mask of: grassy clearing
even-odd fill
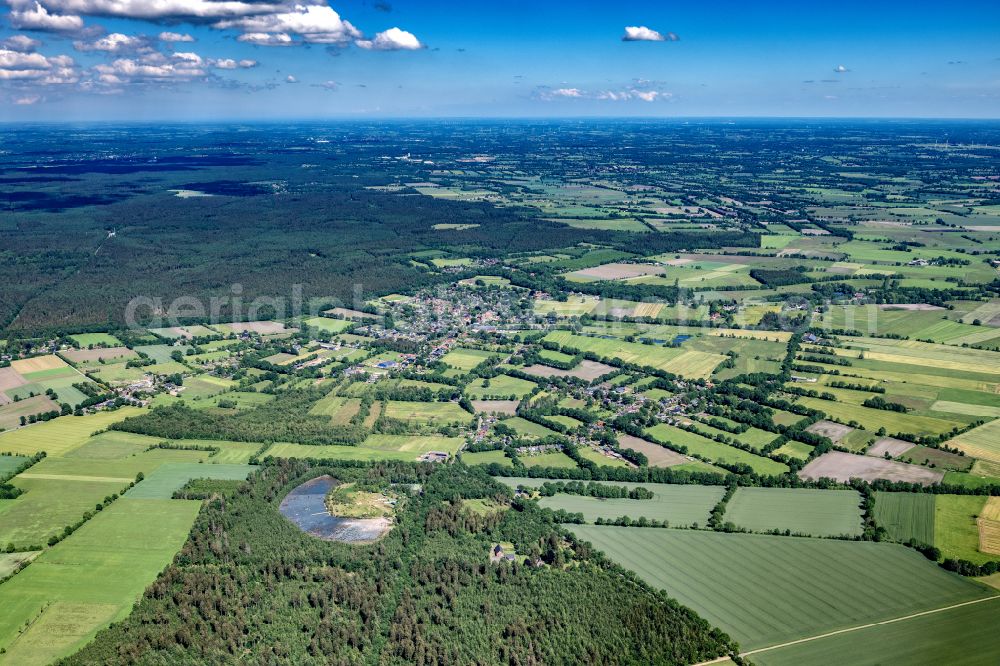
[[[934,544],[935,506],[935,495],[920,493],[903,493],[875,492],[875,520],[877,525],[885,529],[892,540],[906,542],[912,538],[922,544]]]
[[[987,596],[984,587],[941,569],[911,549],[893,544],[665,529],[573,525],[573,531],[617,561],[734,637],[744,649],[757,648]]]
[[[948,664],[954,666],[988,666],[996,663],[1000,655],[1000,633],[997,629],[997,615],[1000,610],[1000,601],[993,599],[884,625],[871,627],[751,655],[749,659],[760,666],[824,666],[828,664]]]
[[[495,356],[495,354],[487,351],[457,347],[450,351],[441,358],[442,362],[452,367],[466,372],[470,371],[478,366],[488,359]]]
[[[98,630],[128,615],[136,599],[170,561],[183,543],[200,507],[200,502],[172,500],[137,500],[122,498],[103,511],[68,538],[42,554],[28,568],[0,587],[0,647],[5,648],[4,662],[14,664],[45,664],[71,653],[90,640]]]
[[[439,424],[458,423],[467,423],[472,419],[472,415],[456,403],[450,402],[423,402],[401,401],[386,401],[385,416],[389,418],[421,424],[435,423]]]
[[[472,399],[479,399],[490,396],[499,396],[506,398],[520,399],[532,392],[538,386],[534,382],[502,374],[488,380],[478,379],[469,384],[465,389],[464,393]]]
[[[74,334],[67,336],[82,348],[86,348],[92,345],[112,347],[117,346],[121,346],[122,342],[113,336],[107,333],[84,333],[80,334]]]
[[[305,326],[318,329],[321,331],[329,333],[341,333],[354,325],[354,322],[343,319],[334,319],[326,317],[312,317],[302,321]]]
[[[490,451],[468,453],[463,453],[462,458],[463,462],[468,465],[481,465],[495,463],[508,467],[512,467],[513,463],[511,459],[506,456],[502,450]]]
[[[513,429],[520,435],[530,437],[539,437],[541,438],[559,434],[554,431],[544,426],[525,419],[521,417],[514,417],[501,421],[503,424]]]
[[[184,389],[181,395],[184,399],[191,399],[198,400],[214,396],[232,389],[238,384],[231,380],[204,374],[184,379]]]
[[[654,492],[654,498],[646,500],[622,499],[608,499],[566,494],[544,497],[539,501],[542,507],[582,513],[589,523],[599,518],[610,519],[626,516],[635,519],[642,517],[661,521],[666,519],[672,526],[689,526],[696,523],[702,526],[706,523],[712,509],[722,497],[725,489],[719,486],[616,483],[601,482],[631,488],[642,486]]]
[[[807,444],[795,441],[789,441],[774,451],[775,454],[783,455],[804,461],[808,459],[815,447]]]
[[[734,464],[746,464],[759,473],[769,475],[779,475],[789,471],[788,465],[738,449],[664,423],[661,423],[647,430],[647,434],[659,441],[685,446],[689,453],[705,457],[715,462]]]
[[[519,456],[520,461],[527,467],[550,467],[573,468],[577,466],[575,461],[563,452],[559,451],[555,452],[534,455],[525,455]]]
[[[856,536],[862,534],[860,502],[860,495],[854,490],[824,490],[781,488],[740,488],[728,504],[724,520],[753,531],[789,530],[793,533],[815,536]]]
[[[980,496],[938,495],[935,498],[934,533],[934,545],[940,549],[945,557],[953,557],[979,564],[992,560],[996,557],[979,551],[979,532],[975,517],[981,514],[988,498]]]

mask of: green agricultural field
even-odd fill
[[[748,465],[758,473],[768,475],[780,475],[789,471],[788,465],[738,449],[664,423],[662,423],[645,430],[646,434],[657,441],[686,447],[689,453],[698,455],[709,459],[714,462],[733,464],[739,463]]]
[[[773,453],[786,456],[804,461],[808,459],[815,447],[807,444],[795,441],[789,441],[777,449]]]
[[[317,446],[283,443],[275,444],[265,451],[264,456],[296,458],[336,459],[369,461],[374,460],[396,460],[413,461],[419,456],[430,451],[438,451],[455,454],[464,442],[464,438],[435,435],[394,435],[374,434],[368,436],[361,446]]]
[[[996,419],[957,436],[946,442],[948,446],[958,449],[973,457],[1000,464],[1000,419]],[[0,440],[0,446],[2,446],[2,440]]]
[[[107,496],[120,492],[135,478],[104,476],[106,477],[26,478],[18,477],[12,482],[24,492],[14,500],[0,500],[0,545],[12,544],[18,548],[45,546],[49,538],[62,532],[63,528],[80,520],[85,512],[90,511]]]
[[[501,374],[488,380],[478,379],[470,383],[465,389],[465,394],[471,399],[479,399],[490,396],[500,396],[504,397],[513,396],[517,399],[522,398],[532,392],[537,386],[535,382],[510,376],[505,374]]]
[[[739,488],[727,506],[723,521],[733,522],[736,526],[754,531],[789,530],[794,534],[804,534],[812,536],[859,536],[862,532],[860,496],[855,490],[826,490],[783,488]]]
[[[576,357],[560,352],[547,349],[543,349],[538,352],[539,357],[544,361],[553,361],[562,364],[568,364]]]
[[[129,368],[125,362],[119,363],[112,363],[88,366],[85,370],[97,376],[102,383],[128,383],[142,380],[149,368]]]
[[[81,446],[72,450],[65,454],[64,458],[69,459],[110,460],[123,460],[131,456],[142,454],[148,448],[162,442],[162,438],[117,431],[106,431],[89,439]]]
[[[111,424],[142,413],[140,408],[127,407],[112,411],[104,411],[96,414],[77,417],[73,416],[62,417],[7,433],[0,433],[0,452],[10,452],[29,456],[44,450],[49,456],[60,456],[85,443],[94,432],[105,429]]]
[[[386,401],[385,417],[393,419],[421,424],[435,423],[440,425],[452,423],[469,423],[473,416],[456,403],[452,402],[423,402],[401,401]]]
[[[873,433],[883,427],[888,434],[905,433],[917,435],[938,435],[950,431],[955,427],[961,425],[959,422],[921,416],[910,413],[905,414],[816,398],[799,397],[797,402],[805,406],[822,411],[828,416],[843,423],[854,421],[861,424],[865,429]]]
[[[354,322],[342,319],[334,319],[326,317],[312,317],[302,321],[305,326],[318,329],[321,331],[329,333],[340,333],[346,330],[355,324]]]
[[[333,425],[343,425],[348,423],[352,417],[360,411],[361,404],[361,400],[357,398],[353,398],[341,397],[330,394],[314,405],[310,412],[312,414],[320,414],[329,416]]]
[[[471,371],[489,358],[496,356],[494,353],[481,350],[456,347],[443,356],[441,360],[444,364],[465,372]]]
[[[559,330],[550,332],[543,340],[568,348],[583,352],[591,352],[603,358],[617,359],[632,364],[651,367],[694,379],[709,377],[716,367],[728,357],[722,355],[696,351],[686,351],[681,348],[667,347],[578,335],[572,332]]]
[[[705,525],[713,508],[724,495],[724,487],[717,486],[615,483],[601,482],[607,484],[633,488],[639,486],[647,488],[654,493],[654,497],[646,500],[622,499],[608,499],[566,494],[560,494],[550,497],[544,497],[539,501],[542,507],[583,514],[586,522],[593,522],[598,518],[613,519],[625,516],[635,519],[643,517],[660,521],[667,520],[673,526]]]
[[[985,587],[939,568],[914,550],[896,544],[668,529],[572,525],[572,530],[626,568],[631,569],[654,587],[665,589],[668,594],[735,638],[744,650],[764,647],[989,596]]]
[[[558,317],[569,317],[580,316],[591,313],[595,309],[599,303],[599,299],[595,297],[579,296],[574,296],[569,297],[566,301],[550,300],[539,299],[534,302],[534,307],[535,313],[539,316],[545,316],[551,313]]]
[[[45,664],[72,653],[90,640],[99,629],[125,617],[144,590],[172,559],[185,540],[201,505],[199,501],[161,500],[140,500],[121,498],[66,539],[37,557],[30,566],[0,587],[0,647],[6,651],[0,659],[9,664]]]
[[[5,478],[11,474],[24,463],[28,460],[28,456],[11,456],[5,455],[0,457],[0,479]]]
[[[197,400],[214,396],[232,389],[237,386],[237,382],[227,379],[205,374],[189,377],[184,379],[184,389],[180,396],[186,400]]]
[[[943,556],[964,559],[977,564],[981,564],[997,559],[995,555],[990,555],[979,551],[979,534],[976,519],[982,511],[987,499],[983,496],[943,495],[935,495],[934,531],[934,545],[942,551]]]
[[[174,493],[192,479],[202,478],[232,480],[244,480],[256,468],[250,465],[240,464],[168,463],[161,465],[127,493],[126,497],[134,499],[170,499]]]
[[[122,345],[122,342],[113,336],[107,333],[84,333],[80,334],[72,334],[68,336],[71,339],[78,345],[83,348],[88,348],[93,345],[94,346],[116,347]]]
[[[186,345],[172,346],[174,345],[159,344],[161,345],[151,345],[134,347],[136,351],[144,353],[158,363],[167,363],[172,361],[171,354],[175,351],[179,351],[183,356],[190,347]]]
[[[934,545],[935,495],[923,493],[903,493],[875,492],[875,510],[874,514],[876,525],[885,529],[890,539],[904,543],[914,538],[918,543]]]
[[[502,450],[495,451],[473,452],[461,453],[462,461],[468,465],[484,465],[494,463],[509,467],[513,466],[512,460],[504,454]]]
[[[893,664],[947,664],[951,666],[993,666],[1000,651],[1000,633],[997,629],[997,618],[1000,611],[1000,596],[987,599],[891,623],[865,627],[852,631],[748,655],[748,659],[759,666],[826,666],[830,664],[855,664],[869,666]]]
[[[520,417],[513,417],[500,422],[513,429],[520,435],[528,437],[538,437],[542,438],[554,435],[558,435],[558,433],[544,426]]]
[[[571,430],[574,430],[580,427],[583,423],[577,419],[568,416],[556,415],[550,415],[544,417],[547,422],[558,424]]]

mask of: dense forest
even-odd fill
[[[283,392],[269,403],[228,415],[212,413],[191,408],[182,403],[158,407],[148,412],[113,424],[112,429],[170,439],[215,439],[265,443],[278,441],[317,445],[334,444],[356,445],[363,441],[368,431],[357,424],[331,425],[329,417],[308,414],[309,409],[325,394],[316,388]]]
[[[189,539],[173,563],[149,589],[130,617],[99,633],[95,641],[62,664],[336,663],[341,664],[450,664],[633,663],[690,664],[727,654],[736,648],[730,639],[683,607],[610,562],[552,522],[552,513],[512,498],[511,491],[480,470],[460,465],[439,466],[399,463],[319,465],[305,461],[271,460],[245,486],[200,481],[178,494],[207,498]],[[362,546],[323,541],[303,533],[276,511],[282,496],[304,480],[326,473],[344,482],[422,484],[397,513],[397,526],[377,544]],[[511,508],[486,516],[463,507],[463,499],[488,498]],[[491,543],[512,542],[519,556],[514,562],[490,563]]]

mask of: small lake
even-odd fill
[[[293,489],[282,501],[279,509],[282,514],[306,533],[324,540],[352,543],[365,543],[377,540],[391,528],[392,523],[386,518],[362,519],[345,518],[331,515],[325,506],[325,497],[337,483],[332,477],[325,475],[310,480]]]

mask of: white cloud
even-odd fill
[[[671,98],[672,94],[661,89],[654,89],[648,86],[640,87],[631,86],[615,89],[608,89],[597,91],[590,91],[573,87],[553,89],[545,87],[538,89],[535,94],[540,99],[548,101],[558,99],[591,100],[618,102],[637,101],[650,102]]]
[[[13,101],[15,105],[23,106],[32,105],[38,103],[43,98],[39,95],[28,95],[23,97],[17,98]]]
[[[841,64],[837,66],[836,66],[833,71],[837,73],[846,73],[850,71],[850,69],[845,66],[846,65]]]
[[[81,16],[51,14],[48,10],[36,1],[33,7],[29,5],[13,5],[14,9],[10,13],[10,24],[16,28],[60,32],[71,32],[81,30],[84,24]]]
[[[622,41],[654,41],[658,42],[669,41],[678,41],[679,37],[675,33],[669,32],[664,34],[644,26],[627,26],[622,37]]]
[[[285,80],[288,83],[297,83],[298,79],[294,76],[292,75],[288,75]]]
[[[213,59],[209,60],[210,66],[219,69],[234,70],[238,68],[242,68],[244,69],[256,67],[258,65],[257,61],[247,59],[239,60],[225,58],[223,59]]]
[[[339,87],[339,83],[333,80],[329,80],[319,84],[311,84],[315,87],[323,88],[329,91],[336,91]]]
[[[74,60],[70,57],[65,55],[47,56],[37,53],[26,53],[0,48],[0,80],[15,81],[30,81],[43,84],[53,84],[74,83],[79,80],[79,75],[76,69]]]
[[[169,43],[188,42],[193,42],[196,40],[191,35],[187,34],[165,31],[167,32],[162,32],[158,35],[158,39],[163,42]]]
[[[140,36],[131,36],[120,33],[112,33],[104,37],[97,39],[92,42],[88,42],[78,41],[74,42],[74,48],[80,51],[99,51],[111,53],[118,53],[126,51],[132,51],[150,48],[148,39]]]
[[[246,33],[237,37],[238,41],[264,46],[290,46],[295,44],[294,40],[287,34],[283,33]]]
[[[301,38],[304,42],[330,44],[346,44],[353,40],[360,39],[363,35],[350,23],[342,19],[339,14],[327,5],[296,5],[288,11],[219,21],[213,26],[222,29],[233,28],[243,30],[245,34],[240,36],[238,40],[261,45],[288,45],[292,43],[291,34]]]
[[[0,42],[0,48],[25,53],[29,53],[33,52],[41,45],[40,41],[31,38],[25,35],[14,35]]]
[[[151,52],[135,58],[119,58],[108,64],[99,64],[93,68],[98,75],[98,79],[101,83],[115,85],[132,82],[156,82],[187,81],[207,77],[206,62],[199,54],[189,52],[172,54],[168,57],[158,52]]]
[[[378,50],[418,50],[424,48],[424,45],[420,42],[416,36],[409,32],[394,27],[382,32],[377,33],[372,40],[360,39],[356,41],[357,46],[365,49]]]
[[[94,68],[104,76],[106,80],[116,83],[120,83],[127,80],[156,79],[187,79],[200,77],[205,75],[205,71],[197,67],[190,67],[183,63],[174,64],[168,63],[157,65],[143,64],[132,59],[119,59],[108,65],[98,65]]]
[[[247,2],[240,0],[44,0],[45,6],[54,11],[74,14],[154,20],[175,19],[190,19],[213,20],[269,13],[277,11],[284,6],[281,2]],[[24,3],[30,3],[34,0],[8,0],[9,4],[15,7]]]

